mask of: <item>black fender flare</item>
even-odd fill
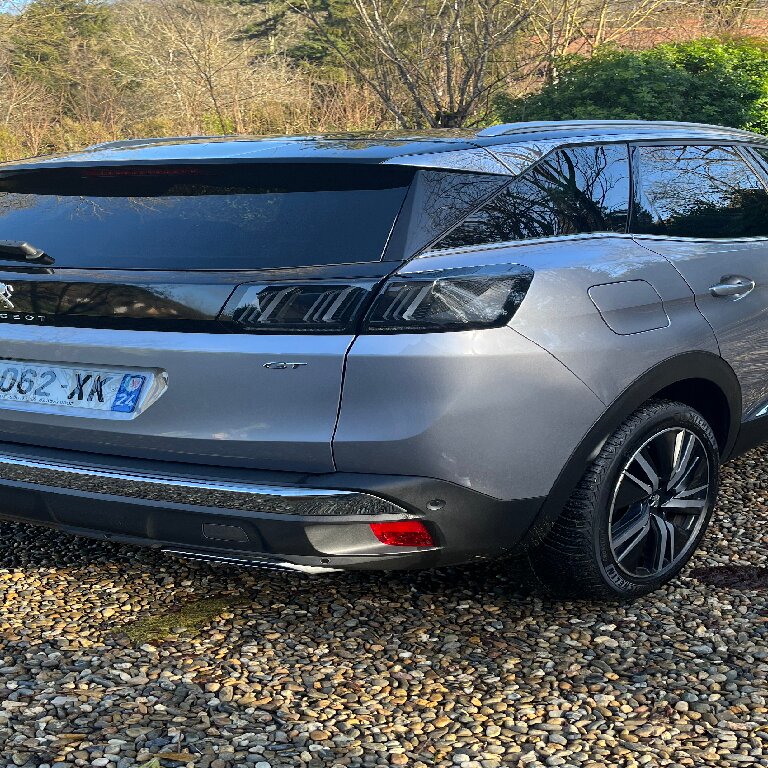
[[[721,449],[721,458],[724,462],[731,456],[741,427],[742,403],[741,389],[737,376],[729,364],[716,354],[702,351],[692,351],[673,356],[657,364],[635,380],[611,403],[590,429],[573,452],[549,492],[534,523],[527,532],[522,543],[524,547],[536,546],[544,539],[587,469],[599,453],[605,442],[629,415],[659,392],[672,385],[689,379],[703,379],[717,386],[726,398],[729,410],[729,427],[727,437]]]

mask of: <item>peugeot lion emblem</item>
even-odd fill
[[[5,283],[0,283],[0,307],[8,309],[13,309],[15,306],[11,300],[11,296],[14,290],[13,286]]]

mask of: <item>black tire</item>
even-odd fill
[[[703,537],[714,507],[719,485],[719,450],[710,426],[698,412],[683,403],[652,399],[632,414],[606,442],[595,461],[586,472],[544,542],[528,554],[536,577],[549,593],[560,597],[619,600],[645,595],[670,581],[685,566]]]

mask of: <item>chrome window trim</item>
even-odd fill
[[[575,240],[608,239],[628,239],[632,240],[645,239],[660,241],[676,241],[699,242],[715,244],[723,243],[758,242],[768,241],[768,236],[720,239],[644,234],[605,232],[597,232],[515,240],[471,246],[461,246],[443,249],[432,249],[419,254],[412,260],[441,256],[491,251],[520,246],[527,246],[539,244]]]
[[[723,243],[760,242],[768,240],[768,235],[749,237],[727,238],[708,238],[681,236],[660,235],[637,233],[629,233],[629,235],[635,239],[649,239],[667,241],[676,241],[699,242],[715,244]]]
[[[582,233],[567,235],[523,239],[468,246],[457,246],[452,248],[438,249],[431,249],[416,256],[414,260],[425,258],[466,253],[473,253],[504,249],[512,247],[571,240],[583,240],[609,238],[615,238],[632,239],[632,234],[626,233],[604,232],[606,233]]]

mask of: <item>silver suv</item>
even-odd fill
[[[189,138],[119,142],[72,154],[0,165],[0,516],[90,536],[156,547],[176,555],[306,572],[433,567],[526,552],[540,581],[555,593],[610,598],[641,595],[668,581],[683,567],[702,538],[716,500],[719,463],[765,439],[768,426],[768,139],[747,132],[683,123],[581,122],[502,125],[476,133],[386,134],[283,138]]]

